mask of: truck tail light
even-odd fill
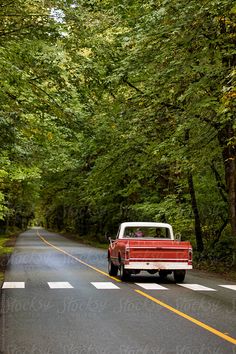
[[[125,259],[129,259],[130,255],[130,248],[128,247],[126,247],[125,252]]]
[[[192,262],[192,249],[190,248],[188,252],[188,258],[190,265]]]

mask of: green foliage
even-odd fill
[[[17,1],[6,3],[0,10],[3,20],[0,26],[0,79],[2,83],[0,121],[0,217],[6,225],[19,225],[23,227],[33,218],[51,228],[76,232],[81,236],[91,234],[96,238],[108,231],[115,232],[119,223],[126,220],[152,220],[170,222],[176,232],[181,232],[184,239],[202,238],[206,250],[215,246],[216,253],[222,238],[227,241],[234,233],[232,180],[236,181],[235,171],[235,118],[235,9],[231,0],[189,1],[142,1],[137,0],[81,1],[78,5],[72,1],[43,1]]]
[[[6,247],[5,245],[8,240],[9,242],[9,238],[1,236],[0,237],[0,256],[4,255],[2,254],[7,254],[12,252],[12,248],[10,247]]]

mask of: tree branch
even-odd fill
[[[228,202],[227,195],[226,187],[221,178],[221,177],[214,164],[214,162],[212,162],[211,166],[211,170],[212,170],[215,176],[216,182],[217,182],[217,186],[219,190],[221,197],[222,197],[223,201],[227,203]]]
[[[0,17],[21,17],[25,18],[30,17],[51,17],[47,14],[48,15],[42,14],[31,14],[27,15],[23,14],[0,14]]]
[[[138,92],[142,94],[143,94],[145,93],[131,83],[125,78],[123,78],[123,82],[127,84],[129,86],[134,89]]]
[[[15,3],[15,1],[11,1],[8,3],[2,4],[0,5],[2,8],[10,5]]]
[[[33,86],[37,88],[38,90],[42,92],[52,100],[60,110],[64,112],[63,110],[57,102],[52,96],[39,86],[37,85],[33,82],[31,81],[33,80],[29,80],[29,83]]]
[[[8,32],[0,32],[0,36],[2,37],[5,36],[10,35],[17,32],[21,32],[22,30],[34,27],[34,25],[30,24],[32,25],[29,25],[24,27],[18,28]]]
[[[216,229],[216,236],[213,241],[212,243],[212,247],[214,247],[216,243],[218,243],[220,239],[220,237],[224,229],[227,225],[229,221],[228,218],[224,220],[223,219],[223,224],[221,226],[217,231]]]

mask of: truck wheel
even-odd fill
[[[120,276],[122,281],[127,281],[130,277],[130,276],[129,272],[125,269],[123,264],[121,264],[120,269]]]
[[[110,276],[117,276],[118,270],[118,266],[115,266],[111,260],[112,259],[108,259],[108,272]]]
[[[183,282],[185,278],[186,272],[185,270],[175,270],[174,273],[174,278],[175,282],[179,283]]]
[[[167,278],[168,272],[165,270],[160,270],[159,273],[159,277],[162,279],[160,280],[165,280]]]

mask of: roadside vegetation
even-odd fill
[[[9,233],[11,234],[3,235],[0,234],[0,283],[4,278],[4,272],[8,261],[12,252],[13,252],[15,244],[16,238],[17,233]]]
[[[188,1],[180,0],[139,1],[107,0],[80,1],[72,0],[19,0],[11,1],[3,0],[0,6],[0,78],[1,84],[0,137],[0,228],[2,233],[13,226],[23,230],[31,223],[67,233],[77,234],[79,238],[104,242],[104,234],[116,232],[119,222],[132,220],[169,222],[173,225],[175,232],[181,232],[183,239],[189,239],[194,247],[195,265],[210,267],[231,271],[236,267],[236,71],[236,6],[233,0]]]

